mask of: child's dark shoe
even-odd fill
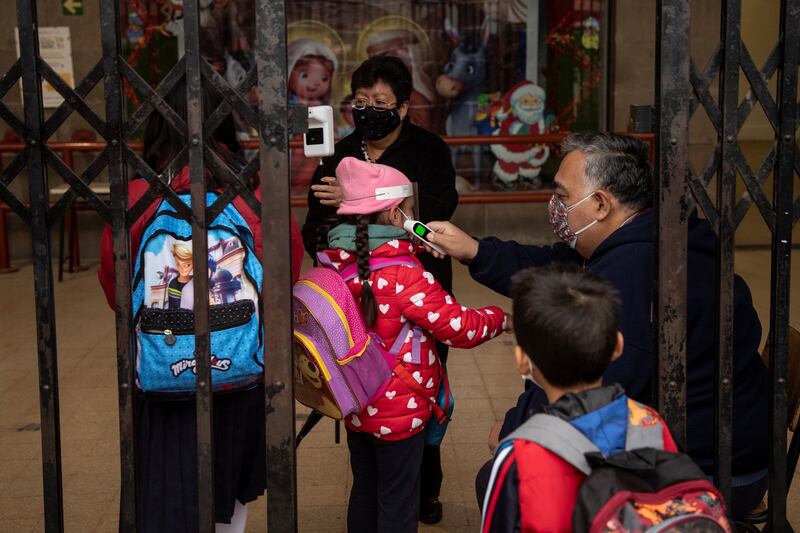
[[[435,497],[423,501],[421,504],[419,516],[419,521],[426,524],[436,524],[442,520],[442,503]]]

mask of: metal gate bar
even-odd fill
[[[685,449],[686,439],[686,295],[687,233],[686,176],[689,171],[688,151],[690,34],[689,30],[690,0],[659,0],[657,7],[656,82],[656,106],[658,111],[655,170],[659,197],[655,203],[657,249],[655,271],[656,277],[654,303],[655,338],[657,358],[658,406],[679,446]]]
[[[187,134],[189,162],[192,215],[192,234],[194,303],[196,396],[198,510],[198,524],[200,533],[213,533],[215,528],[214,481],[214,464],[212,379],[210,364],[210,339],[208,322],[209,304],[207,252],[208,248],[207,231],[211,221],[206,219],[206,185],[204,160],[203,107],[203,83],[201,71],[199,6],[197,1],[186,1],[184,5],[184,37],[185,41]]]
[[[268,530],[272,533],[295,532],[297,528],[294,380],[292,343],[290,205],[290,180],[288,156],[288,133],[286,29],[285,0],[257,0],[256,5],[257,45],[256,58],[259,92],[259,129],[261,136],[260,158],[262,197],[262,235],[265,297],[264,319],[268,329],[265,346],[265,393],[266,411]]]
[[[716,482],[726,501],[731,501],[732,479],[732,392],[734,340],[733,322],[734,318],[734,240],[735,232],[734,211],[736,203],[736,175],[735,154],[737,149],[738,115],[739,54],[741,43],[741,0],[729,0],[722,5],[720,30],[722,55],[719,97],[721,110],[717,132],[717,142],[721,155],[721,162],[718,173],[716,206],[718,214],[716,232],[718,237],[717,260],[717,370],[715,424],[717,452],[716,456]]]
[[[49,532],[63,531],[63,499],[56,333],[53,278],[52,274],[49,211],[49,190],[44,156],[42,131],[44,126],[43,106],[42,102],[36,0],[17,0],[17,10],[24,112],[24,137],[27,142],[27,164],[34,266],[34,279],[40,400],[45,530]]]
[[[772,445],[770,451],[769,510],[770,532],[790,531],[786,518],[787,477],[786,446],[787,420],[787,398],[786,379],[788,368],[788,346],[790,270],[790,261],[793,220],[793,187],[794,175],[798,168],[798,152],[795,138],[797,125],[798,105],[797,99],[798,65],[800,58],[800,0],[781,0],[780,38],[782,58],[779,69],[777,100],[778,104],[779,124],[777,135],[777,161],[774,172],[773,207],[775,219],[772,243],[770,322],[771,327],[769,339],[771,348],[770,373],[770,435]]]
[[[119,524],[119,532],[134,532],[136,519],[135,426],[134,390],[135,386],[132,335],[133,327],[131,299],[131,262],[128,211],[128,183],[122,150],[124,117],[121,73],[119,68],[120,46],[119,10],[117,0],[101,0],[101,35],[103,54],[104,87],[106,106],[106,127],[110,137],[107,147],[112,233],[112,241],[116,279],[115,291],[116,344],[120,439],[120,470],[121,486]]]

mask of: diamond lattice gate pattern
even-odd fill
[[[800,57],[800,1],[781,0],[780,17],[772,28],[779,28],[778,39],[760,70],[754,62],[741,31],[742,0],[721,1],[719,43],[702,68],[693,62],[690,44],[691,0],[661,0],[658,5],[657,76],[657,125],[658,229],[657,295],[655,301],[655,335],[659,358],[658,387],[659,406],[679,442],[686,443],[686,300],[687,220],[695,209],[709,221],[718,238],[717,389],[716,425],[717,447],[716,481],[727,498],[732,490],[732,365],[733,343],[734,233],[754,204],[772,235],[771,303],[770,326],[770,433],[769,518],[771,531],[786,531],[786,495],[796,463],[800,439],[794,438],[787,457],[787,367],[789,319],[789,274],[792,229],[800,216],[800,198],[794,199],[793,187],[800,165],[796,136],[798,113],[798,61]],[[775,135],[771,147],[758,168],[751,167],[740,145],[740,131],[756,105],[761,107]],[[716,135],[716,144],[706,164],[698,171],[689,163],[689,123],[695,113],[705,113]],[[740,79],[746,80],[749,89],[745,95],[739,95]],[[771,176],[773,193],[771,201],[764,189]],[[769,81],[777,80],[777,95],[770,92]],[[736,185],[740,179],[745,192],[738,198]],[[717,98],[710,91],[714,82],[720,87]],[[716,177],[716,193],[713,198],[709,186]]]
[[[21,81],[25,116],[19,117],[0,101],[0,117],[27,145],[0,174],[0,199],[30,227],[34,253],[36,311],[42,435],[45,530],[63,531],[63,509],[56,338],[50,233],[52,227],[79,198],[112,226],[116,281],[116,307],[122,489],[119,531],[135,531],[134,391],[135,387],[131,282],[132,261],[129,238],[130,227],[160,197],[191,225],[196,287],[194,307],[200,531],[214,531],[212,396],[209,354],[207,251],[207,227],[238,195],[263,221],[264,284],[272,289],[265,296],[263,316],[271,331],[265,342],[265,389],[267,440],[269,531],[296,531],[296,511],[293,382],[291,352],[291,274],[288,146],[290,126],[286,95],[286,30],[283,0],[259,0],[256,4],[256,64],[235,87],[229,84],[200,56],[200,6],[197,0],[184,2],[184,55],[154,88],[121,55],[120,8],[119,0],[100,0],[102,57],[73,90],[39,55],[37,4],[35,0],[16,1],[21,56],[0,80],[0,100]],[[47,144],[73,113],[77,113],[107,145],[79,175]],[[241,122],[260,132],[260,149],[241,164],[222,160],[210,146],[216,131],[233,112]],[[152,168],[130,145],[152,113],[158,113],[182,147],[159,169]],[[169,185],[169,180],[187,165],[190,172],[191,207],[186,205]],[[41,80],[49,82],[65,101],[47,117],[44,113]],[[145,179],[150,189],[137,201],[129,206],[128,181],[133,175]],[[47,176],[60,176],[69,187],[57,202],[51,203]],[[110,180],[110,196],[106,200],[92,189],[92,184],[104,171]],[[106,109],[92,109],[86,97],[102,82]],[[185,91],[186,111],[182,113],[167,104],[167,95],[176,90]],[[10,184],[26,171],[29,198],[18,198]],[[206,175],[214,175],[219,193],[215,201],[206,207]],[[203,92],[216,94],[220,103],[212,110]],[[257,89],[258,105],[253,107],[245,98]],[[292,113],[302,118],[304,108]],[[258,198],[270,198],[268,206]]]

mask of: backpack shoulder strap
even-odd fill
[[[542,413],[532,417],[503,440],[503,442],[519,439],[536,443],[564,460],[586,475],[590,474],[592,469],[585,457],[586,453],[601,452],[586,436],[568,422],[555,416]]]
[[[628,451],[644,448],[653,448],[659,450],[664,450],[664,445],[663,433],[664,423],[658,416],[654,417],[648,408],[628,398],[628,408],[629,412],[626,433],[625,449]]]

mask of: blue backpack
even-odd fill
[[[145,228],[137,255],[133,276],[132,298],[137,347],[136,352],[137,385],[145,392],[162,393],[193,393],[195,389],[195,347],[193,301],[191,224],[180,217],[168,202],[162,201]],[[255,253],[253,237],[247,223],[233,204],[229,204],[214,220],[208,229],[208,244],[210,360],[213,391],[243,388],[259,380],[263,369],[263,325],[261,317],[260,292],[262,281],[262,266]],[[207,205],[211,205],[218,196],[210,192],[207,196]],[[181,193],[179,199],[190,206],[190,195]]]

